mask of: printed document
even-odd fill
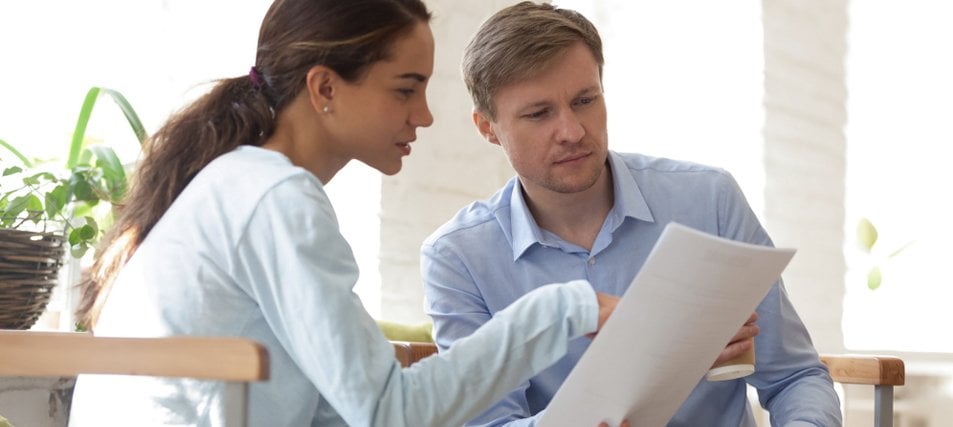
[[[716,358],[766,295],[796,252],[792,249],[781,249],[736,242],[701,232],[672,222],[667,226],[641,269],[619,302],[615,310],[549,404],[539,423],[540,427],[563,427],[596,426],[603,420],[616,427],[624,418],[637,427],[664,427],[696,385],[701,381]]]

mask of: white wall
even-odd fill
[[[764,156],[766,179],[764,192],[766,226],[778,245],[798,248],[798,253],[784,274],[789,295],[811,333],[820,352],[840,352],[843,348],[843,339],[840,327],[844,289],[843,280],[846,269],[843,253],[846,147],[844,128],[846,121],[846,96],[844,62],[847,29],[846,0],[763,0],[765,68],[765,93]]]
[[[432,25],[436,41],[435,71],[428,89],[428,99],[436,121],[431,128],[420,130],[411,156],[405,160],[403,170],[396,176],[383,178],[381,202],[381,247],[380,268],[382,280],[381,316],[386,319],[413,322],[430,320],[423,312],[423,296],[419,268],[419,247],[428,235],[446,221],[460,208],[474,200],[488,197],[514,173],[501,151],[481,138],[471,122],[472,104],[462,81],[460,66],[464,47],[483,20],[514,1],[480,1],[432,0],[427,2],[435,14]]]

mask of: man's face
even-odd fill
[[[598,65],[585,44],[579,42],[570,46],[546,68],[537,75],[502,87],[495,95],[496,119],[492,121],[480,111],[474,113],[474,120],[481,133],[490,142],[501,146],[519,177],[523,186],[530,195],[542,192],[575,193],[590,189],[606,169],[607,145],[607,117]]]

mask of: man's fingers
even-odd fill
[[[756,336],[760,333],[760,328],[755,324],[747,324],[742,326],[736,334],[731,339],[730,343],[735,343],[735,342],[748,340]]]

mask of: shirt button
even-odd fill
[[[590,257],[588,261],[589,266],[594,266],[596,262],[596,261],[595,257]]]

